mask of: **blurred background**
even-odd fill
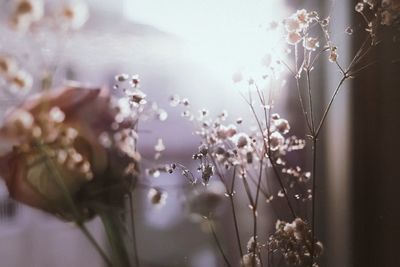
[[[278,32],[267,30],[264,26],[288,16],[300,7],[319,11],[322,16],[331,16],[332,36],[340,48],[341,63],[345,64],[358,48],[363,34],[349,36],[344,30],[349,26],[358,26],[360,22],[353,12],[356,2],[343,0],[331,1],[305,0],[301,1],[261,0],[242,1],[238,0],[201,1],[189,0],[112,0],[89,0],[90,17],[82,31],[61,37],[48,32],[35,42],[45,47],[33,47],[3,28],[0,37],[0,50],[20,55],[30,72],[39,75],[38,61],[46,67],[54,67],[54,84],[61,84],[64,77],[99,86],[111,86],[117,73],[140,74],[142,90],[169,113],[167,122],[151,122],[144,124],[143,129],[147,134],[140,138],[141,150],[145,157],[152,157],[157,139],[162,137],[167,149],[161,160],[191,165],[191,155],[196,152],[199,141],[192,133],[193,125],[181,117],[182,110],[169,107],[169,96],[176,94],[189,99],[193,110],[208,108],[213,115],[227,109],[232,122],[239,116],[251,120],[251,114],[232,79],[234,72],[250,73],[263,66],[265,57],[270,54],[283,56],[282,38]],[[326,249],[320,265],[329,267],[362,266],[400,267],[396,251],[400,237],[400,210],[397,206],[400,176],[397,165],[400,121],[398,117],[400,96],[399,83],[400,64],[394,60],[399,53],[398,45],[389,44],[378,48],[370,59],[380,61],[357,79],[350,81],[341,91],[321,137],[322,147],[318,156],[322,159],[318,171],[321,178],[317,186],[318,205],[317,232]],[[9,267],[33,266],[42,267],[103,266],[100,258],[76,228],[9,199],[4,185],[0,185],[0,266]],[[211,238],[202,233],[201,226],[188,220],[180,190],[183,178],[163,174],[156,178],[149,178],[152,184],[165,187],[168,193],[168,202],[160,209],[152,209],[147,201],[147,191],[139,189],[135,196],[138,248],[142,265],[151,267],[172,266],[211,267],[221,266],[222,262]],[[280,90],[276,95],[279,114],[293,122],[297,136],[305,135],[305,125],[301,122],[296,96],[292,97],[293,83],[288,78],[286,86],[282,86],[287,77],[281,75],[272,85]],[[314,75],[315,96],[317,107],[324,108],[340,76],[331,65],[320,64]],[[0,96],[0,111],[2,116],[10,106],[21,100],[3,92]],[[239,206],[240,223],[246,225],[252,218],[244,200]],[[233,252],[231,227],[220,229],[229,254]],[[267,232],[274,227],[275,219],[267,211],[261,220]],[[104,239],[100,222],[94,219],[89,226],[99,240]],[[34,56],[37,48],[44,50],[45,58],[39,59]],[[243,240],[248,240],[249,233],[243,233]]]

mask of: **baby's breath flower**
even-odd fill
[[[274,125],[277,130],[282,134],[287,134],[289,132],[290,128],[289,122],[287,120],[283,119],[276,119],[278,120],[274,120]]]
[[[330,62],[336,62],[338,57],[337,49],[336,47],[332,47],[330,50],[329,59]]]
[[[12,57],[0,55],[0,75],[5,76],[10,76],[17,71],[18,67],[17,63]]]
[[[293,17],[291,17],[284,20],[284,24],[286,31],[290,33],[297,32],[301,31],[302,27],[301,29],[300,21],[297,18]]]
[[[237,133],[236,126],[232,124],[228,126],[222,125],[220,125],[217,129],[216,133],[218,138],[221,139],[226,139],[232,137]]]
[[[15,7],[14,13],[12,19],[12,23],[15,28],[19,30],[24,31],[30,27],[33,22],[37,22],[43,17],[44,11],[44,4],[42,0],[20,0],[16,2]]]
[[[8,135],[13,136],[25,136],[29,134],[32,130],[34,125],[34,118],[31,113],[26,111],[23,109],[18,109],[11,114],[9,118],[10,123],[8,128],[6,128]]]
[[[249,139],[248,135],[244,133],[240,133],[239,135],[238,133],[236,140],[237,138],[236,145],[239,149],[243,148],[248,145],[249,141]]]
[[[303,29],[308,27],[309,21],[309,15],[307,11],[308,10],[302,9],[301,10],[297,10],[295,14],[296,17]]]
[[[170,100],[170,105],[173,107],[175,107],[179,105],[180,101],[180,97],[178,95],[174,95],[172,96],[171,96],[169,100]]]
[[[168,195],[167,193],[157,188],[150,188],[147,195],[149,200],[150,200],[151,204],[157,207],[161,207],[165,205]]]
[[[253,267],[260,266],[260,260],[257,254],[251,253],[250,253],[243,255],[243,256],[241,260],[241,266],[244,267]]]
[[[60,15],[61,22],[63,26],[69,29],[76,30],[80,28],[85,24],[88,19],[89,15],[89,12],[88,7],[86,3],[78,0],[79,1],[70,2],[64,5],[61,10]]]
[[[124,82],[128,80],[129,78],[129,74],[123,73],[121,74],[119,74],[114,77],[115,81],[118,82]]]
[[[319,43],[318,38],[308,37],[303,39],[303,44],[304,48],[308,49],[306,50],[314,51],[319,47]]]
[[[9,91],[16,94],[24,94],[28,92],[31,88],[33,84],[33,79],[31,75],[27,72],[23,70],[19,70],[17,71],[7,78],[9,87]]]
[[[165,150],[165,146],[162,139],[160,137],[159,139],[158,137],[157,142],[154,148],[156,152],[161,152]]]
[[[236,72],[232,75],[232,80],[234,83],[238,83],[242,81],[243,80],[243,76],[242,72],[238,71]]]
[[[357,3],[355,7],[355,11],[361,13],[364,9],[364,3],[360,2],[358,3]]]
[[[162,109],[158,109],[157,114],[157,118],[161,121],[163,121],[167,120],[168,116],[168,114],[166,110]]]
[[[50,109],[49,114],[49,119],[57,123],[60,123],[64,121],[65,117],[65,115],[63,111],[58,107],[54,107]]]
[[[307,266],[311,261],[311,250],[312,244],[314,241],[314,257],[317,258],[321,256],[323,251],[323,247],[321,242],[313,240],[312,234],[309,225],[300,218],[296,218],[291,224],[283,221],[277,221],[276,226],[276,231],[269,239],[269,246],[272,251],[280,252],[283,256],[287,264],[295,266]]]
[[[273,152],[274,151],[278,150],[284,143],[284,137],[278,132],[272,132],[269,139],[270,143],[269,142],[270,148]]]
[[[295,32],[289,32],[286,37],[286,39],[288,43],[288,44],[293,45],[294,45],[300,42],[302,38],[302,37],[299,33]]]

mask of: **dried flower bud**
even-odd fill
[[[159,207],[161,207],[165,205],[166,204],[166,200],[168,196],[169,195],[165,192],[164,192],[157,188],[151,188],[148,192],[148,198],[153,205]]]

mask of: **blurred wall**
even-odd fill
[[[377,61],[374,65],[366,70],[354,82],[354,87],[352,91],[352,108],[354,116],[353,121],[354,129],[352,141],[354,168],[352,177],[353,191],[352,195],[354,203],[354,219],[352,223],[354,246],[354,266],[372,266],[395,267],[400,266],[400,259],[398,254],[400,235],[400,208],[399,204],[400,186],[399,155],[400,147],[400,62],[400,44],[393,36],[397,34],[397,40],[400,32],[387,30],[382,36],[384,41],[375,48],[373,53],[368,56],[367,61]],[[354,50],[358,49],[361,38],[354,45]]]

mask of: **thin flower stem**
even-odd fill
[[[306,124],[310,132],[311,132],[311,126],[306,109],[305,108],[304,102],[302,97],[300,84],[299,77],[295,77],[296,83],[297,92],[298,92],[299,101]]]
[[[136,267],[140,267],[139,254],[138,255],[137,240],[135,222],[134,212],[133,203],[133,196],[132,198],[133,191],[132,191],[128,194],[129,200],[130,218],[131,224],[132,238],[132,242],[134,253],[134,257],[135,265]]]
[[[334,93],[331,98],[328,105],[325,110],[323,114],[322,118],[316,131],[315,132],[314,138],[316,139],[318,137],[322,127],[330,110],[333,103],[340,89],[344,82],[348,77],[347,74],[343,76],[335,90]]]
[[[295,60],[296,70],[296,74],[294,77],[296,81],[296,86],[298,94],[300,106],[302,110],[302,112],[308,128],[311,133],[312,129],[308,116],[304,103],[303,98],[301,92],[300,81],[300,77],[298,67],[298,48],[296,44],[295,46]]]
[[[229,197],[232,214],[234,222],[235,233],[237,242],[237,245],[239,249],[240,257],[243,258],[243,252],[240,238],[238,222],[236,213],[236,209],[234,203],[233,194],[234,196],[234,189],[236,177],[236,166],[234,169],[231,186],[230,190],[229,190],[227,185],[226,185],[224,177],[214,159],[210,153],[210,157],[213,164],[215,166],[217,175],[219,178],[223,183],[224,184]]]
[[[254,206],[252,207],[253,213],[253,238],[254,242],[253,247],[253,251],[254,251],[252,259],[252,265],[255,266],[256,264],[256,255],[255,251],[257,251],[257,216],[257,209],[259,197],[260,189],[261,185],[261,181],[263,170],[263,156],[260,161],[260,167],[257,185],[257,188],[256,193]]]
[[[365,40],[362,44],[358,50],[350,63],[348,69],[347,67],[347,71],[348,71],[353,68],[354,65],[357,64],[362,57],[361,54],[362,54],[364,49],[368,43],[370,38],[370,36],[368,35]]]
[[[241,259],[243,258],[243,252],[240,237],[238,223],[236,213],[236,211],[233,198],[235,181],[236,179],[236,168],[235,166],[232,179],[231,190],[229,193],[229,197],[234,221],[235,233],[237,241],[237,244],[238,246]]]
[[[306,71],[307,83],[308,91],[309,101],[310,111],[311,123],[311,127],[310,132],[311,130],[311,135],[313,135],[315,134],[314,121],[314,116],[313,107],[312,96],[311,81],[310,74],[310,70],[308,67]]]
[[[46,150],[42,145],[37,145],[39,149],[47,159],[45,162],[47,167],[54,175],[56,183],[60,188],[71,210],[75,217],[75,223],[95,248],[106,263],[109,267],[113,266],[106,254],[102,249],[83,223],[82,219],[70,194],[66,187],[65,183],[64,183],[61,175],[58,170],[53,161],[48,154]]]
[[[251,206],[253,207],[254,205],[254,201],[252,197],[251,192],[249,185],[245,176],[242,176],[241,180],[242,180],[245,190],[246,193],[249,200]]]
[[[288,196],[286,188],[284,186],[275,162],[272,160],[270,150],[265,142],[264,143],[264,147],[267,152],[266,152],[274,171],[276,178],[277,179],[282,191],[283,192],[289,208],[293,218],[296,218],[296,214],[292,206]],[[259,128],[260,132],[264,135],[261,124],[253,105],[251,102],[247,101],[248,104],[255,118]],[[268,143],[269,141],[270,136],[268,134]],[[269,131],[269,129],[266,130]]]
[[[212,221],[208,220],[209,226],[214,240],[218,248],[218,249],[222,256],[225,262],[228,267],[231,267],[231,264],[230,264],[228,259],[225,253],[224,252],[220,242],[214,228],[213,223]]]
[[[94,247],[98,252],[107,265],[107,266],[112,267],[113,265],[105,253],[91,234],[83,223],[77,223],[77,225],[80,229],[82,232]]]
[[[283,184],[282,180],[280,177],[279,171],[273,159],[269,156],[268,157],[269,159],[273,170],[275,175],[276,176],[282,191],[283,192],[288,206],[290,210],[290,212],[294,220],[297,216],[296,213],[289,199],[287,190],[286,189]]]
[[[263,261],[262,258],[261,253],[258,253],[259,260],[260,262],[260,266],[263,267],[264,267]]]
[[[316,191],[316,180],[317,174],[316,176],[317,156],[316,158],[317,152],[317,140],[315,136],[313,136],[312,139],[312,169],[313,176],[312,179],[312,207],[311,214],[312,218],[311,227],[312,227],[311,234],[312,239],[311,250],[311,262],[310,267],[312,267],[314,263],[315,259],[315,221],[317,192]]]
[[[259,196],[261,185],[261,180],[263,172],[263,158],[261,158],[260,163],[260,167],[258,179],[257,183],[257,187],[255,201],[255,208],[257,209],[258,204]]]

